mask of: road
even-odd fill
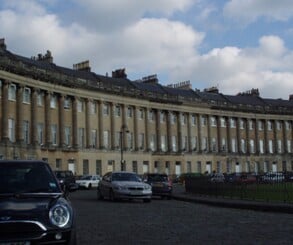
[[[256,211],[223,208],[174,200],[167,200],[153,199],[151,203],[144,203],[141,201],[126,201],[112,202],[107,200],[97,201],[95,190],[79,190],[70,194],[70,198],[77,213],[77,236],[78,244],[86,245],[89,244],[146,244],[159,245],[169,244],[264,244],[293,244],[293,216],[289,214],[277,213],[268,213]]]

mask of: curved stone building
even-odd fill
[[[217,88],[210,88],[203,91],[193,90],[189,82],[166,86],[160,85],[155,74],[136,81],[128,80],[124,69],[114,71],[111,77],[96,74],[91,72],[88,61],[76,64],[70,69],[54,65],[52,55],[49,51],[44,55],[28,58],[14,54],[7,50],[4,39],[0,39],[0,46],[0,114],[1,118],[0,145],[0,158],[5,159],[42,159],[48,161],[54,169],[68,169],[79,175],[91,173],[103,174],[112,170],[129,170],[141,174],[145,172],[165,172],[169,174],[178,174],[188,172],[247,172],[292,171],[293,167],[292,153],[293,139],[293,95],[288,100],[261,98],[257,89],[231,96],[220,93]]]

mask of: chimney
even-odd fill
[[[112,77],[115,78],[127,78],[127,74],[125,72],[125,68],[121,69],[118,69],[114,71],[112,71]]]
[[[5,40],[6,39],[2,38],[0,40],[0,49],[6,50],[6,47]]]
[[[148,83],[157,84],[159,82],[156,74],[148,76],[142,78],[142,82],[144,83]]]
[[[48,49],[45,55],[43,55],[40,53],[36,56],[38,57],[32,57],[33,60],[42,61],[50,63],[53,63],[53,57],[50,51]]]
[[[88,60],[75,64],[73,64],[73,69],[76,70],[81,71],[85,71],[90,72],[91,70],[89,63],[89,60]]]
[[[168,87],[180,89],[184,89],[187,90],[192,89],[192,85],[191,85],[190,81],[182,81],[184,82],[179,82],[174,84],[170,84],[166,86]]]
[[[289,96],[289,101],[293,101],[293,94],[292,94],[290,95]]]
[[[204,92],[213,93],[219,94],[217,93],[219,93],[219,89],[216,87],[215,86],[208,88],[204,89]]]

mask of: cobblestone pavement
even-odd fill
[[[140,201],[122,201],[118,202],[102,201],[97,201],[95,191],[80,190],[69,195],[77,212],[77,234],[78,244],[158,244],[162,245],[167,244],[272,244],[293,244],[293,217],[291,214],[263,212],[239,209],[234,209],[224,208],[174,200],[165,200],[155,199],[150,203],[144,203]]]

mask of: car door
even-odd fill
[[[100,184],[99,185],[100,190],[102,194],[102,195],[107,197],[109,196],[109,192],[111,188],[111,173],[107,173],[109,174],[105,174],[102,179]]]
[[[96,176],[92,176],[92,181],[91,182],[93,187],[97,187],[98,183],[98,177]]]

